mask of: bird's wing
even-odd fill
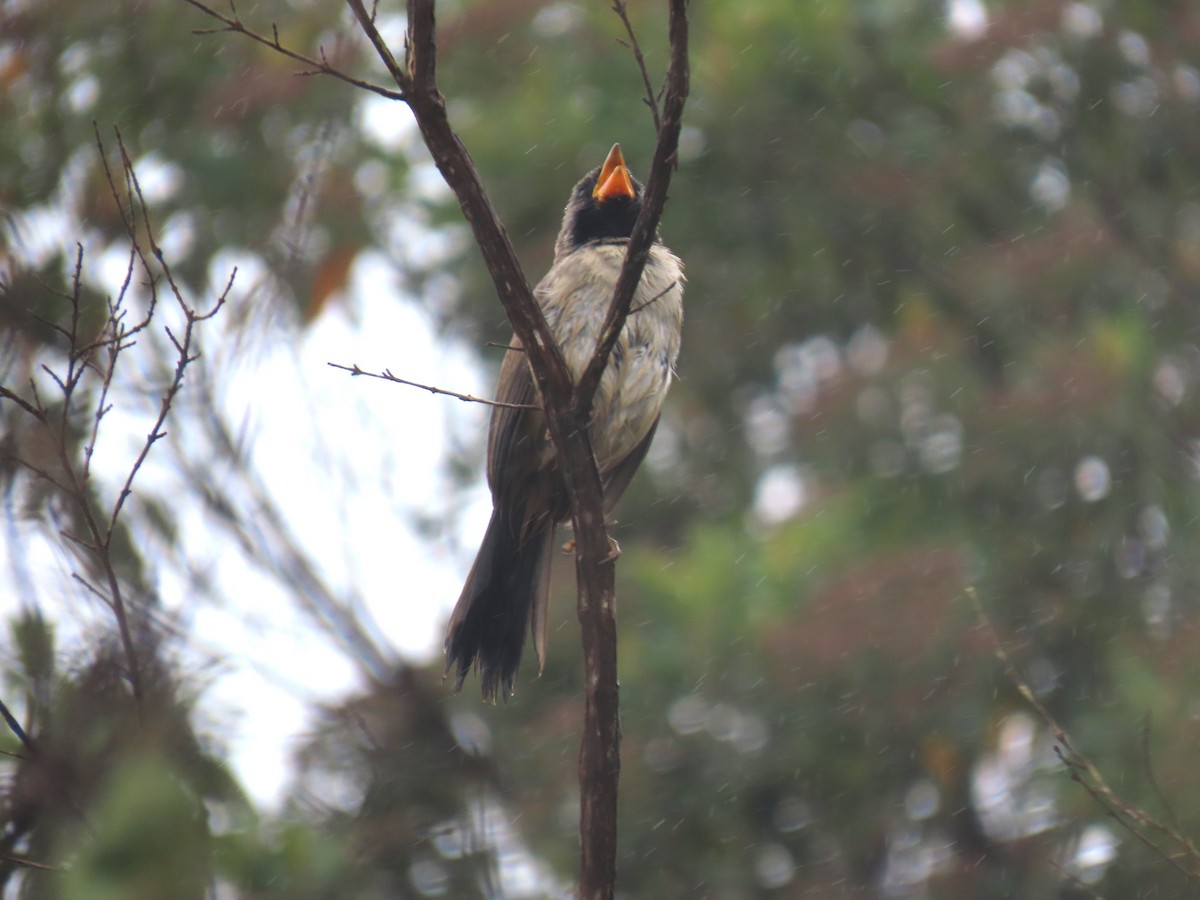
[[[536,567],[532,582],[533,595],[530,599],[529,627],[539,666],[539,675],[544,668],[547,638],[551,552],[554,527],[563,511],[558,508],[566,496],[554,490],[554,480],[548,481],[542,469],[545,461],[545,419],[540,409],[516,409],[509,407],[493,407],[490,421],[487,474],[494,500],[495,516],[501,517],[497,527],[504,528],[523,545],[529,533],[538,537]],[[539,403],[528,362],[515,335],[511,345],[502,362],[496,398],[497,402],[513,404],[535,404]],[[549,532],[545,531],[547,517]]]
[[[497,406],[492,408],[489,426],[487,472],[488,482],[494,496],[506,485],[497,484],[502,472],[507,484],[525,479],[519,478],[531,462],[529,453],[514,455],[513,449],[530,439],[531,429],[539,427],[542,417],[541,411]],[[511,345],[503,360],[498,381],[496,402],[509,404],[534,404],[538,403],[532,376],[518,338],[514,335]],[[519,459],[522,465],[512,466]]]
[[[659,420],[657,416],[645,436],[638,445],[609,471],[603,478],[605,516],[609,515],[630,483],[644,458],[653,440]]]

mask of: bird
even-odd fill
[[[526,355],[515,335],[501,365],[495,397],[499,405],[492,407],[488,432],[487,475],[493,506],[490,522],[447,627],[445,674],[455,670],[455,690],[460,692],[471,669],[478,671],[484,701],[511,698],[528,631],[542,673],[545,663],[551,558],[556,527],[570,515],[569,498]],[[631,481],[652,442],[679,354],[683,313],[684,265],[656,234],[626,320],[594,397],[588,431],[603,488],[605,516],[609,515]],[[644,188],[632,175],[617,143],[600,166],[589,171],[572,189],[555,244],[553,264],[533,292],[576,385],[595,351],[642,202]]]

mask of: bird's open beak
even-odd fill
[[[631,200],[636,196],[631,174],[625,163],[619,144],[614,144],[602,166],[593,193],[593,198],[601,203],[616,197],[625,197]]]

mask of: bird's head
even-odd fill
[[[593,241],[606,238],[629,239],[641,208],[642,184],[633,177],[625,163],[619,144],[614,144],[603,164],[585,175],[575,186],[565,211],[562,226],[556,245],[556,256],[561,256]]]

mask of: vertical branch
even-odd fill
[[[688,0],[670,0],[669,11],[670,58],[661,124],[638,219],[635,225],[597,348],[579,383],[576,393],[576,403],[582,413],[588,410],[612,350],[622,329],[657,231],[672,174],[677,164],[677,152],[683,112],[689,90],[690,72],[688,57]]]
[[[656,96],[653,90],[640,46],[635,31],[629,18],[625,0],[614,0],[612,8],[621,20],[629,40],[628,45],[634,56],[641,74],[646,92],[645,102],[651,113],[656,133],[661,130],[661,119]]]
[[[362,0],[347,0],[348,6],[405,97],[435,165],[455,195],[493,281],[498,296],[526,352],[546,409],[551,435],[563,437],[578,429],[564,419],[569,407],[572,387],[570,374],[529,285],[506,232],[464,145],[449,123],[444,99],[436,84],[436,21],[434,0],[408,0],[407,70],[398,67]]]
[[[585,666],[585,714],[579,759],[581,863],[579,896],[584,900],[611,900],[615,889],[618,793],[620,762],[619,694],[615,608],[615,567],[603,516],[603,496],[594,464],[582,471],[568,462],[568,483],[572,488],[577,563],[578,607]],[[593,397],[625,321],[658,228],[672,172],[676,166],[678,140],[689,83],[687,0],[670,0],[670,58],[666,93],[653,161],[639,214],[596,350],[575,391],[573,401],[578,422],[588,422]]]
[[[361,0],[345,0],[360,27],[398,87],[397,97],[408,103],[435,165],[456,197],[515,332],[527,356],[570,499],[575,532],[579,611],[586,668],[585,722],[579,764],[581,795],[581,861],[579,897],[612,898],[615,884],[617,783],[620,763],[613,561],[603,515],[603,490],[588,435],[592,399],[624,323],[653,242],[674,167],[683,109],[688,91],[688,0],[669,0],[670,63],[660,119],[641,55],[620,0],[613,7],[624,22],[646,84],[658,139],[640,213],[593,358],[576,386],[534,297],[505,230],[484,189],[467,150],[448,121],[445,101],[436,84],[436,0],[407,0],[408,24],[404,67],[399,64],[378,31],[374,17]],[[246,31],[241,24],[216,17],[226,25],[280,51],[278,43]],[[198,0],[187,0],[212,15]]]

